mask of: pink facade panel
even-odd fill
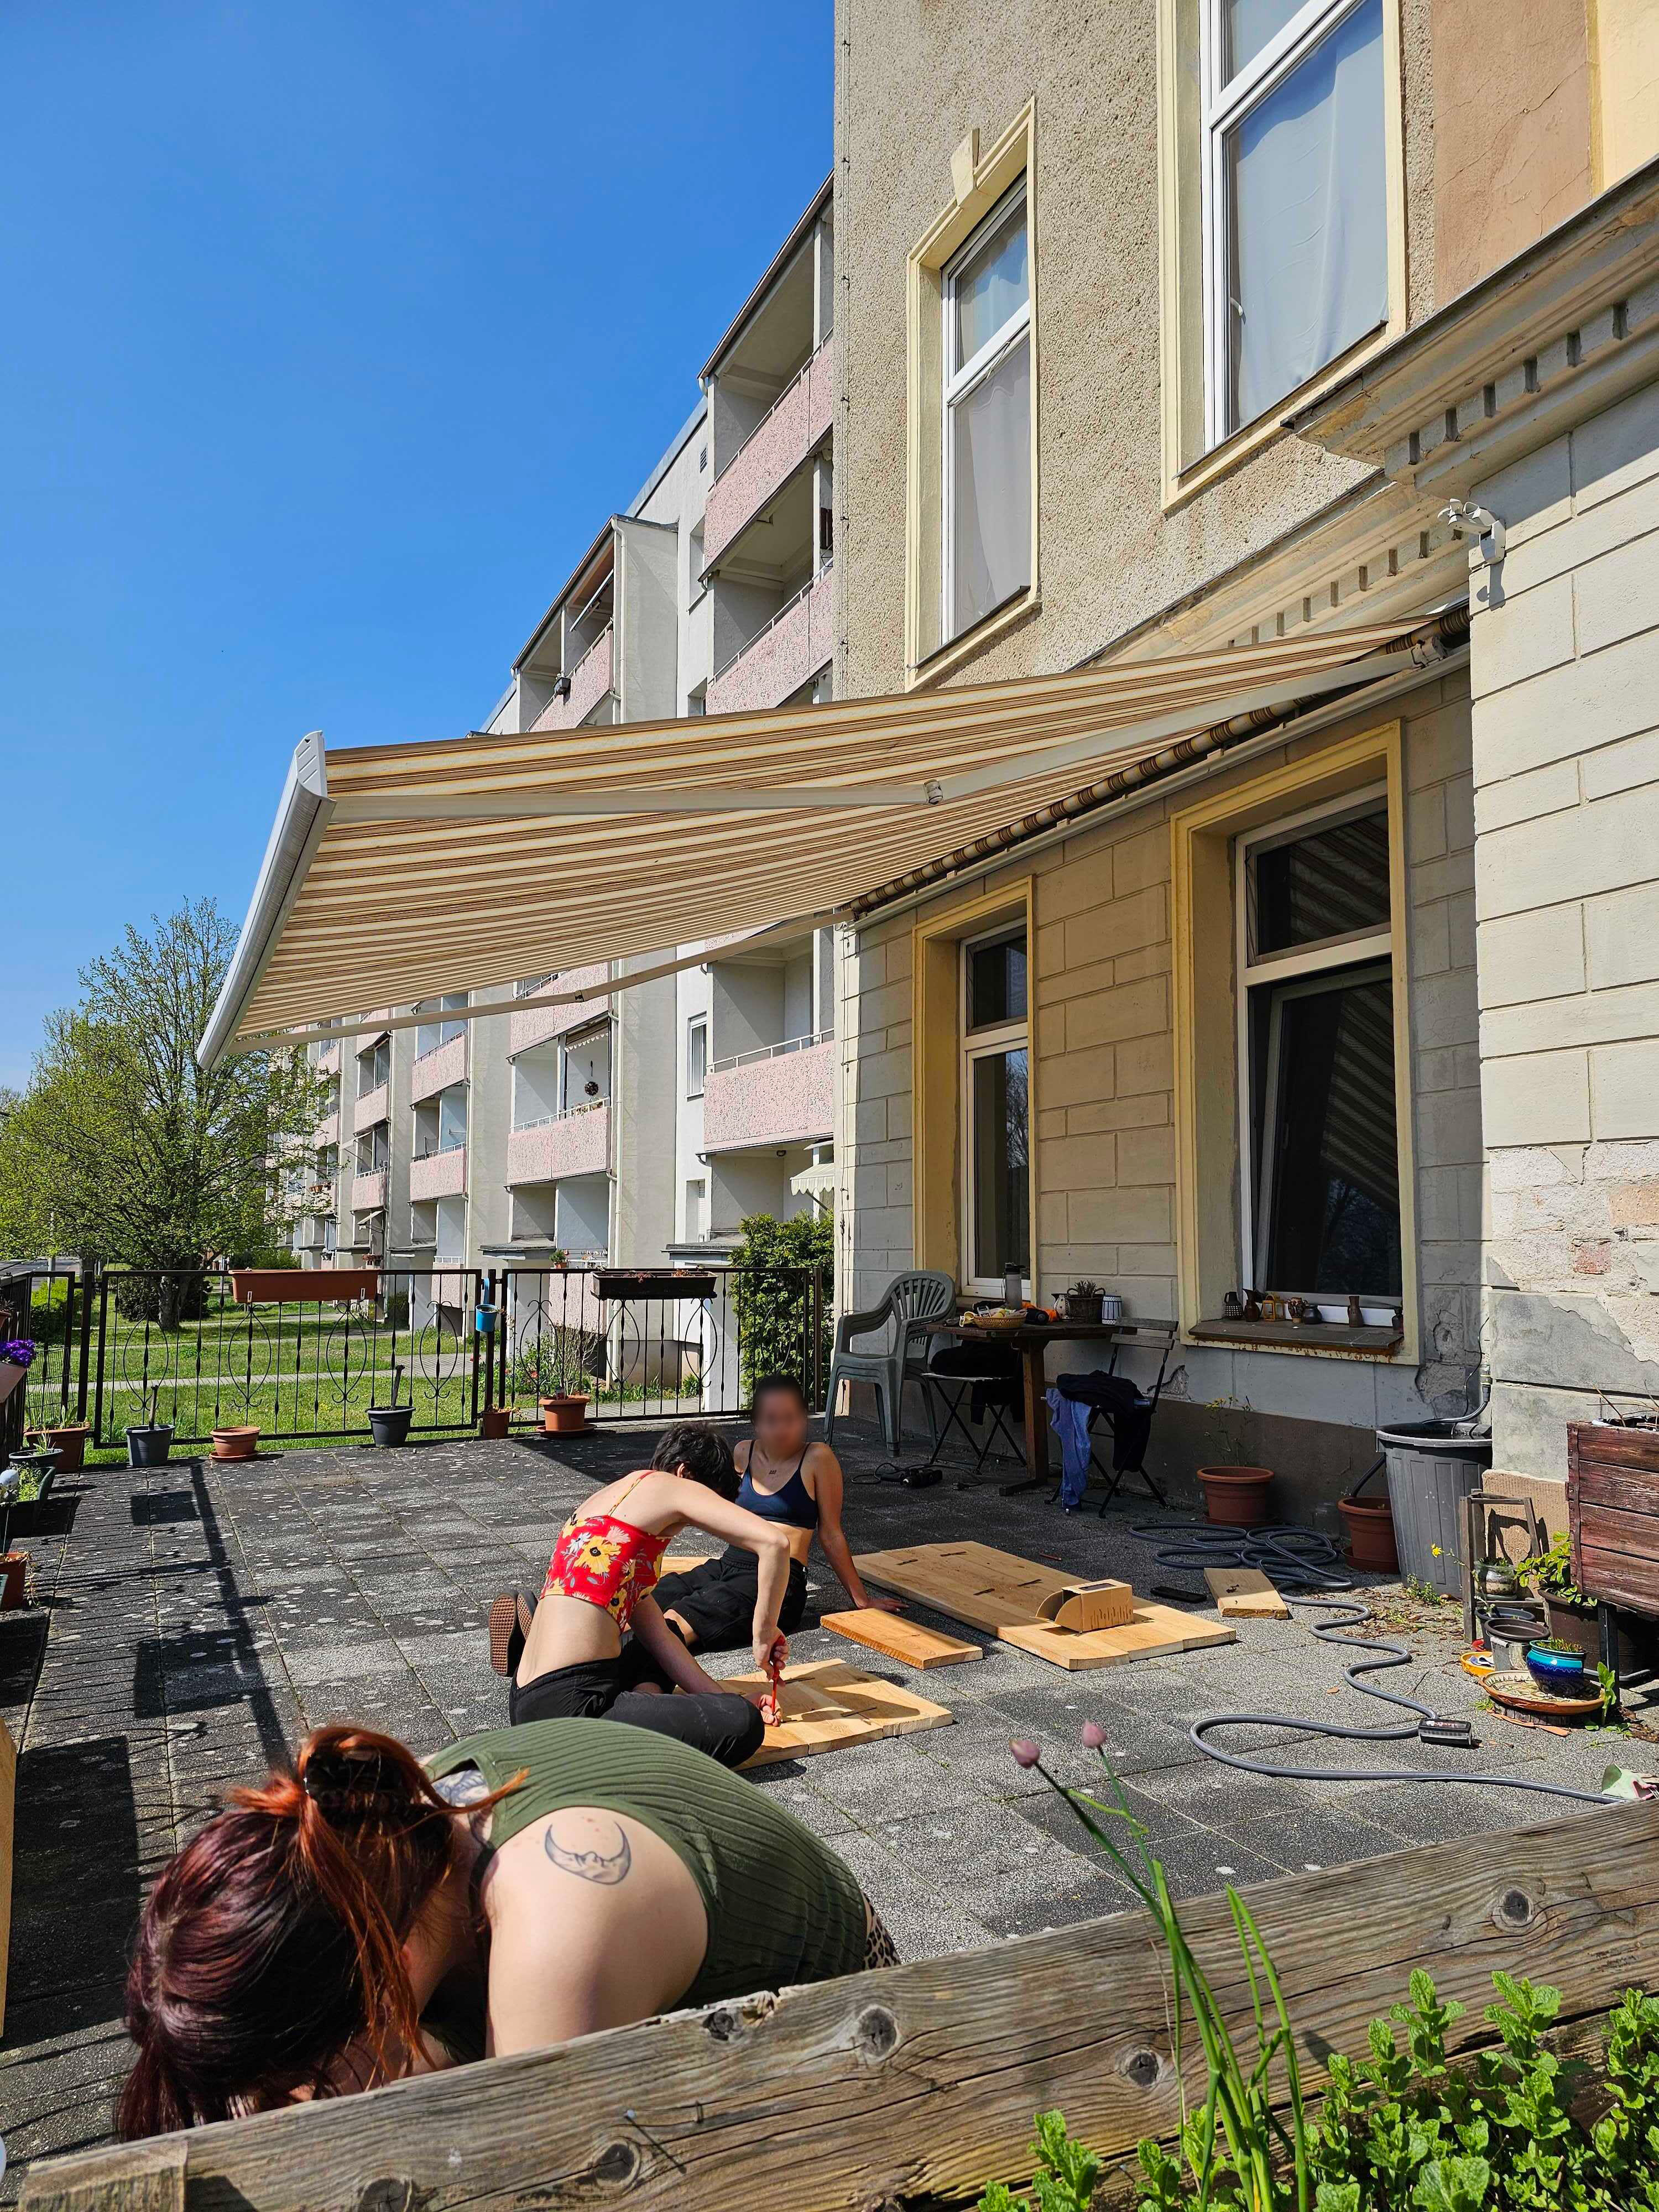
[[[461,1145],[410,1159],[409,1170],[409,1194],[411,1203],[461,1194],[466,1188],[466,1146]]]
[[[337,1107],[317,1124],[313,1133],[313,1142],[319,1149],[338,1145],[340,1125]]]
[[[351,1201],[354,1212],[362,1212],[384,1210],[386,1203],[387,1170],[382,1170],[354,1176],[351,1188]]]
[[[610,994],[599,989],[608,979],[607,963],[601,963],[563,971],[548,988],[592,992],[593,995],[564,1004],[514,1012],[509,1018],[509,1053],[515,1054],[569,1030],[589,1024],[609,1007]]]
[[[360,1133],[389,1118],[389,1085],[383,1084],[357,1099],[354,1104],[353,1133]]]
[[[341,1044],[337,1040],[324,1045],[315,1063],[315,1072],[325,1076],[338,1076],[341,1066]]]
[[[836,1043],[831,1041],[754,1060],[736,1067],[708,1072],[704,1100],[704,1147],[711,1152],[765,1146],[829,1140],[833,1134]]]
[[[609,625],[570,672],[571,688],[568,698],[552,700],[533,724],[536,731],[550,731],[576,726],[613,687],[612,668],[614,629]]]
[[[715,560],[817,447],[830,430],[833,418],[834,337],[825,341],[718,476],[708,492],[704,520],[704,565]]]
[[[580,1109],[540,1125],[513,1131],[508,1137],[507,1180],[510,1185],[554,1182],[570,1177],[603,1174],[609,1167],[609,1103],[603,1103]]]
[[[416,1103],[464,1080],[467,1073],[467,1038],[465,1031],[417,1056],[412,1065],[410,1085],[411,1102]]]
[[[826,568],[708,684],[707,705],[709,714],[769,709],[789,697],[833,657],[832,571]]]

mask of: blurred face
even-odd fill
[[[762,1451],[769,1461],[799,1458],[807,1442],[808,1419],[805,1407],[793,1394],[779,1390],[766,1393],[756,1411],[755,1434]]]

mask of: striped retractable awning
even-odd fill
[[[1193,655],[1119,661],[1062,674],[756,713],[327,750],[315,734],[297,748],[241,939],[200,1053],[206,1062],[235,1044],[327,1019],[835,912],[907,872],[1215,722],[1370,681],[1402,665],[1395,626],[1340,630]]]

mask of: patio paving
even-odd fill
[[[120,1987],[132,1927],[147,1883],[235,1782],[257,1777],[312,1724],[356,1718],[398,1735],[420,1753],[506,1717],[506,1688],[489,1668],[483,1616],[498,1587],[538,1583],[556,1525],[592,1487],[646,1457],[649,1428],[558,1443],[434,1440],[394,1454],[351,1447],[271,1455],[243,1467],[188,1459],[148,1473],[103,1468],[60,1483],[52,1534],[33,1540],[37,1607],[0,1620],[0,1707],[19,1747],[15,1905],[0,2094],[9,2197],[27,2159],[103,2140],[126,2060]],[[1203,1758],[1186,1734],[1200,1714],[1231,1708],[1375,1726],[1388,1716],[1342,1683],[1340,1659],[1295,1622],[1242,1622],[1235,1645],[1075,1676],[987,1638],[982,1662],[928,1673],[921,1686],[955,1712],[953,1728],[764,1770],[756,1778],[842,1852],[883,1913],[903,1956],[935,1954],[1121,1910],[1133,1900],[1063,1804],[1009,1758],[1010,1737],[1034,1735],[1067,1778],[1099,1778],[1077,1740],[1081,1723],[1094,1717],[1178,1893],[1194,1893],[1571,1812],[1568,1803],[1499,1789],[1444,1790],[1408,1781],[1326,1785],[1240,1775]],[[879,1444],[844,1429],[848,1530],[855,1550],[968,1535],[1088,1575],[1122,1574],[1143,1591],[1165,1579],[1124,1511],[1063,1517],[1042,1498],[884,1483]],[[1630,1755],[1620,1736],[1528,1732],[1485,1716],[1479,1767],[1594,1789],[1608,1759]],[[1419,1665],[1388,1680],[1448,1711],[1479,1711],[1480,1687],[1457,1668],[1458,1615],[1449,1606],[1413,1620]],[[915,1683],[917,1677],[817,1627],[817,1609],[846,1602],[820,1557],[795,1658],[838,1656]],[[1355,1763],[1405,1772],[1472,1759],[1414,1744],[1355,1747]],[[1262,1729],[1232,1741],[1279,1746],[1285,1764],[1325,1757]],[[744,1654],[710,1659],[711,1673],[742,1671]],[[960,1624],[914,1607],[911,1617],[971,1636]]]

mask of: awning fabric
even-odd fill
[[[327,750],[315,733],[297,750],[242,937],[201,1054],[209,1060],[236,1042],[321,1020],[753,929],[837,908],[902,874],[1216,721],[1363,682],[1401,666],[1399,626],[1340,630],[1188,656],[1120,661],[1062,674],[756,713]]]

